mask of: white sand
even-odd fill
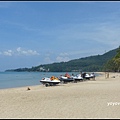
[[[76,83],[60,84],[56,86],[44,87],[46,86],[41,85],[33,86],[29,86],[30,88],[29,92],[27,89],[28,86],[19,88],[3,89],[0,90],[0,118],[53,118],[120,118],[120,73],[110,73],[110,77],[107,79],[105,79],[104,73],[100,73],[104,75],[102,75],[98,77],[96,77],[96,81],[91,80],[89,81],[80,82]]]

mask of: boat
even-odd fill
[[[74,82],[74,78],[70,77],[72,78],[64,77],[66,76],[63,76],[59,77],[59,80],[63,83]]]
[[[91,78],[90,74],[86,73],[85,75],[85,79],[91,80],[89,79]]]
[[[49,86],[53,86],[60,83],[61,81],[57,78],[53,76],[52,77],[48,78],[50,77],[45,77],[41,80],[40,81],[41,83],[47,87]]]
[[[90,80],[91,78],[95,78],[95,75],[92,73],[83,73],[82,75],[84,79]]]
[[[90,79],[91,77],[94,81],[95,79],[95,75],[96,74],[92,73],[90,75]]]
[[[72,76],[72,77],[74,80],[74,82],[77,82],[80,81],[78,82],[83,81],[83,78],[81,74],[77,74],[76,76]]]
[[[67,73],[63,76],[62,74],[59,78],[59,80],[63,83],[74,82],[74,78],[72,77]]]

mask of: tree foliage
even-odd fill
[[[120,47],[119,47],[116,52],[115,56],[111,59],[107,61],[107,62],[104,66],[104,70],[106,71],[119,72],[120,72]]]
[[[117,53],[113,59],[112,59],[116,69],[119,73],[120,69],[120,46],[119,49],[118,48]]]

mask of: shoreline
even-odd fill
[[[119,93],[120,89],[120,73],[109,73],[109,78],[105,78],[105,73],[103,72],[96,72],[102,74],[94,78],[97,80],[89,80],[82,82],[74,83],[62,84],[54,86],[46,87],[42,85],[38,85],[22,87],[4,89],[0,89],[0,97],[1,95],[0,103],[1,101],[0,110],[0,118],[120,118],[120,113],[119,115],[120,107],[120,97]],[[30,90],[27,90],[27,87],[30,87]]]
[[[22,86],[10,87],[6,88],[6,87],[4,88],[0,88],[0,90],[13,89],[22,88],[26,88],[24,87],[28,88],[26,87],[38,86],[43,84],[39,82],[39,85],[38,84],[36,85],[30,85]],[[99,75],[96,76],[98,76],[103,74],[105,73],[99,72],[93,72]],[[89,72],[88,71],[88,73],[89,73]]]
[[[0,86],[0,90],[3,89],[16,88],[30,86],[38,85],[42,84],[38,81],[40,80],[44,77],[51,77],[53,75],[57,77],[58,77],[63,74],[63,75],[67,72],[45,72],[47,73],[43,72],[45,73],[41,72],[39,72],[35,73],[37,72],[32,72],[32,75],[30,72],[28,73],[29,72],[25,73],[27,72],[22,72],[23,75],[21,75],[21,72],[6,72],[7,73],[3,73],[1,76],[0,82],[1,82]],[[76,75],[80,73],[76,72],[69,72],[70,75],[74,74]],[[90,73],[89,71],[88,73]],[[97,74],[96,75],[97,77]]]

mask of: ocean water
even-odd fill
[[[54,76],[59,77],[60,75],[64,75],[66,72],[0,72],[0,89],[14,88],[19,87],[30,86],[37,85],[41,85],[40,80],[44,77],[50,77],[54,75]],[[71,76],[73,74],[75,75],[79,73],[80,72],[68,72]]]

